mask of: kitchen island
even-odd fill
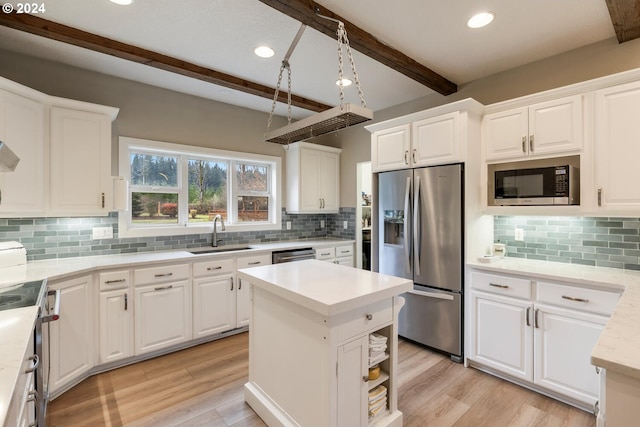
[[[404,300],[398,295],[412,289],[413,285],[410,280],[313,260],[256,267],[238,271],[238,277],[253,285],[249,347],[249,381],[245,386],[245,400],[269,426],[402,426],[402,413],[397,410],[397,317]],[[376,365],[380,367],[379,376],[369,372]]]

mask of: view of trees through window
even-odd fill
[[[188,207],[187,211],[188,223],[212,221],[216,214],[220,214],[225,221],[229,223],[229,179],[234,178],[234,197],[237,203],[235,207],[237,215],[231,222],[269,221],[269,208],[270,192],[269,183],[270,169],[268,165],[212,158],[202,159],[181,157],[176,155],[150,154],[131,152],[130,157],[131,166],[132,206],[132,224],[169,224],[178,222],[181,210],[179,199],[180,188],[184,188],[180,178],[180,162],[188,168]]]

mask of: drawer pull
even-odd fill
[[[31,367],[25,370],[26,375],[35,371],[39,365],[40,361],[39,357],[37,354],[33,354],[35,355],[29,357],[28,360],[34,361]]]
[[[348,254],[351,252],[348,250],[343,250],[339,252],[342,254]]]
[[[503,289],[507,289],[510,287],[507,285],[502,285],[493,283],[489,283],[490,286],[499,288]]]
[[[109,280],[105,281],[105,285],[106,284],[121,283],[126,282],[126,279],[118,279],[116,280]]]
[[[319,255],[324,256],[328,256],[332,253],[322,253]]]
[[[171,285],[167,285],[169,286],[159,287],[155,287],[154,290],[156,291],[172,289],[173,286]]]
[[[579,302],[588,303],[589,301],[588,299],[580,298],[573,297],[565,295],[561,295],[563,296],[560,298],[572,301]]]
[[[249,262],[248,265],[258,265],[262,263],[261,261],[257,261],[253,262]]]
[[[222,269],[222,266],[218,266],[214,267],[207,267],[207,271],[218,270]]]
[[[170,273],[166,273],[156,274],[155,275],[156,278],[163,277],[168,277],[173,275],[173,274],[171,271]]]
[[[371,314],[366,314],[366,316],[365,316],[368,321],[369,319],[369,321],[373,319],[373,315]]]

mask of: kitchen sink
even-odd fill
[[[249,246],[236,246],[226,247],[222,247],[210,248],[200,248],[189,250],[187,251],[195,255],[204,254],[219,253],[244,250],[253,249]]]

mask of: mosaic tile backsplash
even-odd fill
[[[513,216],[494,216],[494,241],[499,241],[506,244],[507,250],[506,256],[541,260],[625,269],[640,270],[640,218],[588,217],[535,217]],[[515,228],[524,229],[524,241],[515,241]]]
[[[107,217],[67,218],[32,218],[0,219],[0,241],[20,241],[27,250],[27,260],[34,260],[157,251],[211,246],[211,233],[186,235],[136,238],[118,238],[118,221],[117,214],[113,213]],[[340,208],[339,214],[297,215],[287,214],[283,208],[282,215],[282,230],[239,232],[220,232],[218,237],[225,240],[218,245],[251,244],[292,240],[327,238],[336,238],[355,239],[355,208]],[[92,240],[92,227],[113,226],[114,239]],[[290,230],[285,229],[287,221],[291,221],[292,225]],[[320,227],[320,220],[325,220],[325,228]],[[347,230],[342,226],[347,221]]]

